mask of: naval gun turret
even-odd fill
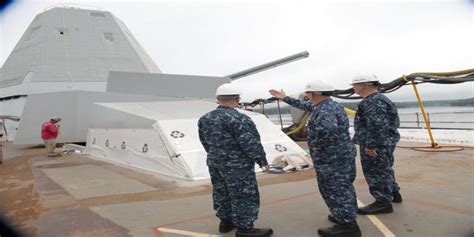
[[[232,80],[236,80],[241,78],[267,70],[273,68],[301,59],[306,58],[309,56],[309,52],[305,51],[295,54],[279,59],[270,62],[257,66],[238,72],[231,74],[225,77],[229,77]]]

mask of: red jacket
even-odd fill
[[[41,134],[42,139],[56,139],[58,135],[59,128],[59,124],[54,124],[49,121],[48,122],[44,122],[42,125],[42,129]]]

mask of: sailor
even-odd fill
[[[213,204],[216,215],[220,219],[219,232],[226,233],[237,227],[236,236],[241,237],[251,236],[266,237],[272,235],[273,230],[269,228],[254,228],[253,223],[258,218],[260,199],[255,172],[255,163],[266,172],[269,168],[265,153],[261,143],[260,136],[253,121],[247,116],[234,109],[239,105],[241,91],[235,84],[223,84],[217,88],[216,95],[219,106],[214,110],[202,116],[198,121],[199,135],[200,140],[207,154],[207,163],[213,188]]]
[[[50,120],[43,123],[42,126],[41,132],[41,136],[44,142],[46,150],[47,150],[48,157],[54,157],[61,156],[60,154],[55,152],[56,144],[56,140],[58,136],[60,127],[59,123],[62,119],[59,117],[55,116],[50,119]]]
[[[400,137],[398,130],[400,124],[397,109],[393,102],[384,95],[378,92],[380,83],[375,75],[361,75],[353,78],[352,87],[357,94],[363,97],[363,100],[359,103],[354,122],[355,134],[353,138],[353,142],[359,145],[362,167],[365,178],[368,184],[371,195],[375,198],[375,202],[359,209],[357,213],[368,215],[393,212],[393,210],[391,202],[402,203],[402,198],[399,192],[400,188],[396,181],[393,168],[394,160],[393,152]]]
[[[304,90],[309,100],[309,101],[295,99],[287,96],[284,91],[270,90],[270,94],[277,99],[281,99],[288,104],[295,107],[310,113],[310,118],[307,126],[308,142],[308,146],[315,168],[319,190],[323,198],[331,213],[327,218],[332,222],[336,224],[331,227],[318,229],[318,234],[325,236],[361,236],[361,232],[356,221],[357,202],[355,190],[353,184],[356,174],[355,162],[356,150],[350,139],[349,130],[349,121],[347,116],[344,112],[343,106],[332,100],[330,97],[331,92],[334,91],[333,87],[321,81],[317,80],[307,84]]]

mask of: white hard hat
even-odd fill
[[[223,84],[217,88],[216,92],[216,96],[225,95],[240,95],[242,94],[240,89],[237,85],[229,83],[225,83],[227,84]]]
[[[334,91],[334,87],[319,80],[315,80],[308,83],[306,85],[304,89],[304,92],[329,92]]]
[[[50,120],[57,121],[55,122],[60,122],[61,120],[61,118],[57,116],[53,116],[53,118],[52,116]]]
[[[368,75],[360,75],[353,78],[351,85],[355,84],[364,83],[376,82],[378,83],[379,81],[376,75],[370,74],[366,74]]]

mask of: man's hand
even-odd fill
[[[262,172],[268,172],[270,168],[269,165],[264,165],[266,166],[260,167],[262,168]]]
[[[378,154],[377,153],[376,149],[371,149],[365,148],[365,153],[369,156],[375,158],[376,158]]]
[[[269,93],[274,97],[281,100],[285,97],[287,96],[285,92],[281,89],[280,91],[274,89],[270,89],[272,90],[269,90]]]

